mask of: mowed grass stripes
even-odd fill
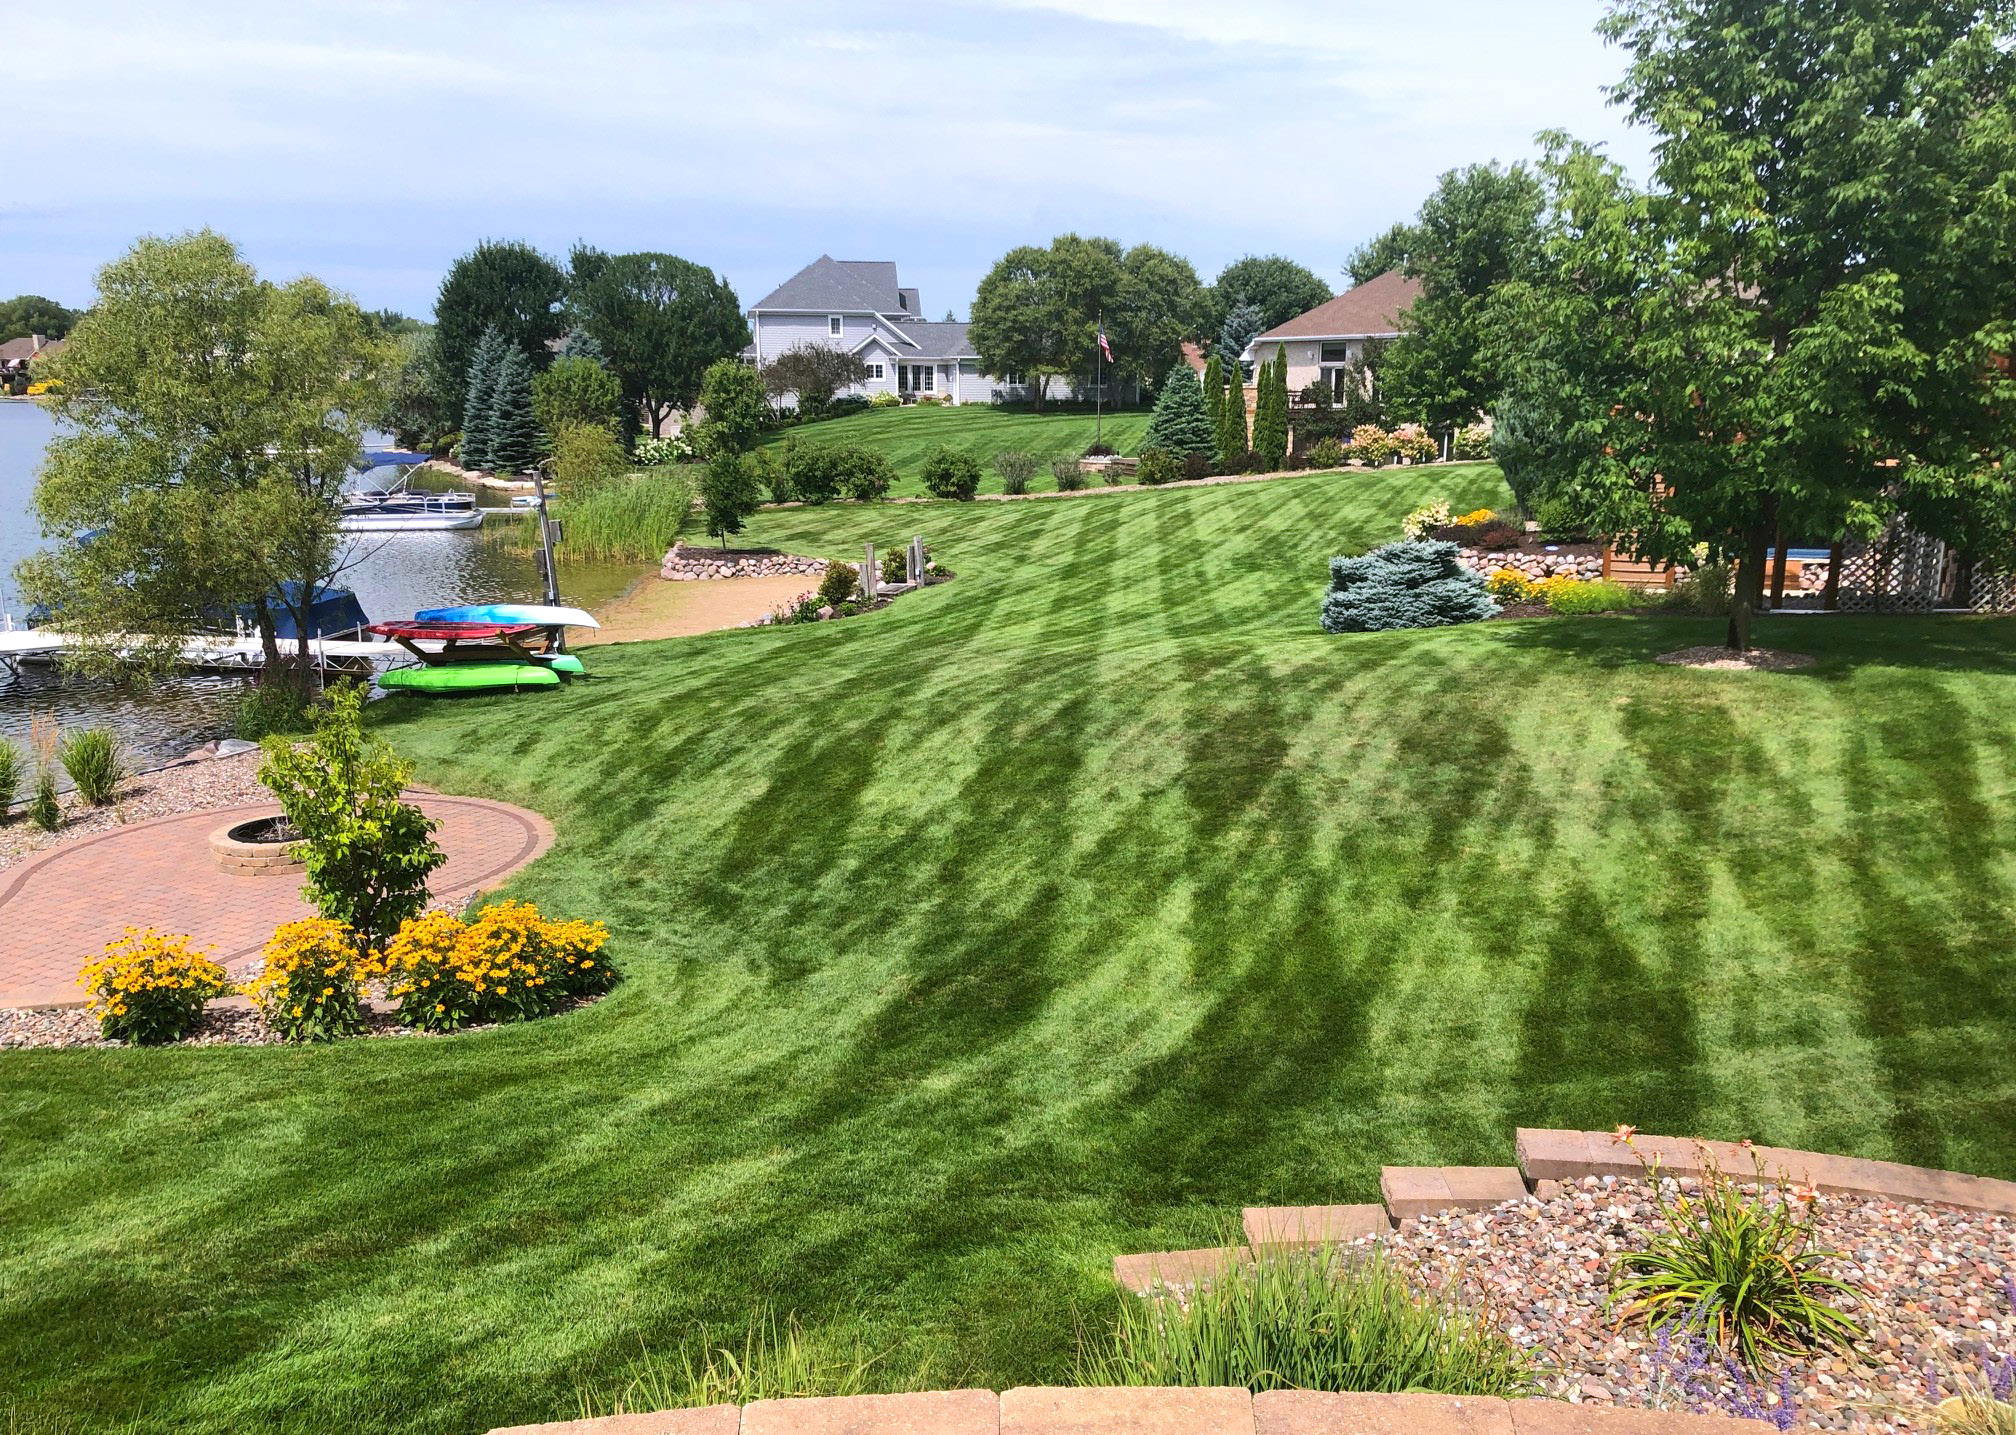
[[[1785,675],[1674,671],[1651,656],[1714,637],[1708,620],[1550,619],[1346,638],[1316,630],[1326,557],[1383,542],[1417,502],[1504,503],[1496,471],[1483,467],[1336,475],[1085,499],[765,511],[754,539],[845,557],[922,532],[958,580],[848,622],[598,650],[594,680],[551,695],[387,710],[385,729],[435,783],[545,810],[560,843],[510,890],[563,913],[607,917],[631,980],[593,1010],[454,1040],[357,1042],[326,1049],[7,1054],[0,1058],[0,1356],[13,1430],[460,1431],[572,1413],[577,1388],[615,1389],[641,1346],[668,1348],[699,1322],[738,1334],[757,1305],[798,1312],[814,1339],[884,1351],[887,1382],[1006,1385],[1067,1377],[1077,1328],[1106,1320],[1112,1254],[1211,1243],[1245,1205],[1375,1200],[1380,1163],[1506,1164],[1515,1124],[1706,1133],[2016,1177],[2016,1080],[2010,1072],[2016,627],[1999,619],[1772,619],[1761,640],[1818,654],[1816,667]]]

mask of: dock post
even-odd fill
[[[865,547],[865,556],[861,568],[861,587],[864,597],[871,602],[878,596],[878,571],[876,565],[876,552],[874,542],[868,542]]]
[[[924,569],[923,546],[921,535],[913,535],[908,551],[906,567],[908,571],[908,580],[913,586],[921,583]]]

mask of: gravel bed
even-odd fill
[[[256,780],[260,753],[253,751],[230,756],[194,758],[127,779],[113,805],[93,808],[67,793],[61,797],[63,820],[57,832],[46,833],[31,825],[25,815],[25,799],[17,803],[10,818],[0,823],[0,871],[58,844],[153,818],[269,801],[271,796]]]
[[[0,1009],[0,1050],[29,1049],[123,1048],[130,1044],[101,1038],[96,1020],[83,1009]],[[283,1045],[283,1039],[268,1027],[260,1013],[241,998],[213,1003],[206,1009],[199,1029],[174,1047]],[[498,1023],[473,1025],[458,1032],[420,1032],[398,1024],[388,1004],[366,999],[366,1038],[452,1036],[493,1029]],[[585,996],[556,1010],[540,1021],[575,1010],[602,998]]]
[[[2016,1292],[2016,1218],[1841,1195],[1819,1197],[1818,1242],[1843,1254],[1830,1271],[1866,1294],[1856,1313],[1866,1337],[1847,1353],[1793,1359],[1751,1398],[1767,1414],[1778,1409],[1783,1388],[1798,1423],[1838,1429],[1929,1429],[1928,1371],[1979,1370],[1983,1356],[2016,1353],[2011,1304]],[[1661,1344],[1639,1325],[1624,1327],[1606,1309],[1611,1261],[1620,1253],[1640,1248],[1663,1224],[1644,1181],[1590,1178],[1571,1185],[1543,1181],[1534,1197],[1480,1213],[1452,1213],[1405,1223],[1384,1240],[1389,1253],[1430,1287],[1456,1280],[1465,1299],[1485,1304],[1511,1336],[1549,1370],[1549,1391],[1572,1402],[1673,1409],[1736,1408],[1744,1398],[1734,1379],[1707,1373],[1716,1394],[1691,1400],[1661,1377]]]

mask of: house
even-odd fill
[[[52,357],[63,348],[63,340],[51,340],[40,334],[34,334],[0,342],[0,380],[18,373],[25,374],[33,360],[46,355]]]
[[[868,395],[891,392],[907,399],[928,397],[955,404],[1021,401],[1033,396],[1019,375],[987,375],[969,339],[966,322],[925,320],[917,289],[900,286],[896,265],[889,261],[840,261],[822,254],[746,311],[753,340],[743,351],[743,359],[760,367],[795,346],[817,344],[857,353],[868,366],[868,378],[846,392]],[[1052,378],[1048,397],[1093,397],[1092,385],[1076,386]]]
[[[1272,362],[1281,350],[1287,350],[1287,389],[1292,396],[1314,382],[1327,385],[1335,397],[1342,397],[1346,364],[1363,361],[1367,342],[1394,339],[1400,334],[1400,321],[1420,293],[1420,283],[1395,270],[1379,275],[1253,338],[1241,358],[1255,364]]]

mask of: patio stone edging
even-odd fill
[[[1238,1387],[1018,1387],[1000,1393],[984,1390],[760,1400],[745,1406],[726,1405],[495,1428],[488,1435],[1726,1435],[1736,1424],[1733,1417],[1571,1404],[1556,1400],[1397,1394],[1346,1394],[1292,1390],[1253,1393]]]

